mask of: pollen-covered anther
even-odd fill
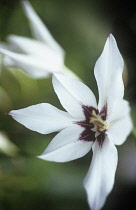
[[[108,130],[109,126],[109,124],[105,121],[102,119],[101,115],[97,114],[96,113],[94,109],[92,112],[92,115],[91,115],[89,123],[91,123],[95,126],[94,127],[92,130],[96,129],[95,130],[95,131],[100,132],[102,132]]]

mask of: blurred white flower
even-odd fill
[[[5,55],[4,64],[9,67],[18,67],[20,68],[26,73],[30,76],[36,78],[49,77],[52,73],[56,72],[60,72],[64,74],[68,75],[72,77],[77,78],[77,77],[72,71],[67,68],[64,64],[65,53],[61,47],[54,39],[47,28],[39,17],[33,9],[29,2],[27,1],[22,1],[23,8],[27,18],[28,18],[29,23],[32,34],[34,38],[34,39],[22,37],[20,36],[10,35],[7,39],[9,43],[10,44],[5,44],[1,43],[0,46],[0,53],[4,54]]]
[[[123,60],[114,38],[111,34],[107,40],[103,51],[94,68],[94,72],[98,87],[99,93],[99,102],[97,107],[97,105],[95,96],[89,88],[78,80],[71,79],[61,74],[56,73],[53,77],[53,85],[56,93],[62,105],[67,111],[67,112],[62,111],[49,104],[45,103],[31,106],[20,110],[14,110],[9,113],[14,119],[28,128],[43,134],[47,134],[52,132],[61,131],[54,138],[43,153],[39,158],[50,161],[63,162],[70,161],[81,157],[88,153],[92,147],[93,152],[93,156],[90,168],[84,181],[84,186],[88,196],[88,202],[92,210],[98,210],[102,208],[108,195],[111,191],[113,187],[116,168],[118,159],[117,150],[114,145],[121,145],[126,139],[132,129],[132,124],[130,116],[130,110],[128,102],[123,99],[124,93],[124,87],[122,78],[123,66]]]
[[[14,156],[18,153],[18,149],[16,145],[11,142],[6,135],[7,134],[5,134],[2,132],[0,132],[0,152],[1,152],[9,156]]]

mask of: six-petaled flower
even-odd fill
[[[86,190],[89,204],[92,210],[98,210],[103,206],[108,195],[111,191],[113,187],[118,158],[117,155],[117,148],[113,145],[121,145],[126,139],[132,129],[132,124],[130,116],[130,111],[128,102],[123,99],[124,93],[124,87],[122,78],[123,66],[123,60],[114,38],[111,34],[107,40],[103,51],[95,66],[94,72],[98,87],[99,95],[99,101],[97,105],[95,96],[89,88],[78,80],[71,79],[61,74],[57,73],[53,75],[53,83],[54,89],[62,105],[67,112],[60,110],[49,104],[45,103],[35,105],[19,110],[14,110],[9,113],[15,120],[32,130],[44,134],[60,131],[54,138],[45,150],[38,158],[51,161],[62,162],[70,161],[81,157],[88,153],[92,147],[93,153],[92,162],[84,182],[84,186]]]

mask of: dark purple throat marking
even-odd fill
[[[107,112],[107,106],[104,106],[102,110],[99,112],[98,110],[91,106],[87,106],[83,105],[82,107],[85,118],[85,120],[81,121],[75,122],[75,124],[79,125],[84,128],[84,130],[80,135],[79,140],[89,141],[93,141],[93,142],[97,140],[100,146],[102,146],[103,142],[105,138],[106,133],[105,132],[108,128],[108,126],[106,122]]]

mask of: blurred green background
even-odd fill
[[[13,143],[17,146],[19,150],[18,154],[13,157],[2,153],[0,155],[0,210],[84,210],[89,210],[84,189],[82,183],[91,162],[91,152],[83,158],[67,163],[54,163],[41,160],[35,157],[41,153],[56,134],[42,135],[31,131],[19,124],[6,114],[13,109],[17,109],[43,102],[47,102],[59,108],[62,108],[53,90],[51,78],[34,80],[27,76],[20,69],[9,69],[2,67],[0,74],[0,131],[4,132]],[[109,33],[113,33],[117,41],[120,51],[124,58],[127,68],[124,75],[124,80],[126,85],[125,94],[125,98],[130,101],[132,109],[132,116],[135,124],[136,118],[136,22],[136,7],[133,1],[125,1],[121,2],[117,0],[111,1],[106,0],[100,1],[96,0],[68,0],[30,0],[31,4],[48,27],[54,37],[66,52],[66,65],[76,73],[93,91],[97,95],[97,88],[93,73],[94,65],[102,50]],[[136,210],[136,204],[135,200],[136,190],[136,147],[135,142],[136,132],[134,128],[133,135],[131,134],[125,144],[118,148],[119,154],[119,161],[114,188],[102,210],[127,209]],[[21,36],[31,37],[27,20],[21,7],[20,1],[16,0],[0,0],[0,41],[6,41],[6,36],[10,34],[23,35]]]

